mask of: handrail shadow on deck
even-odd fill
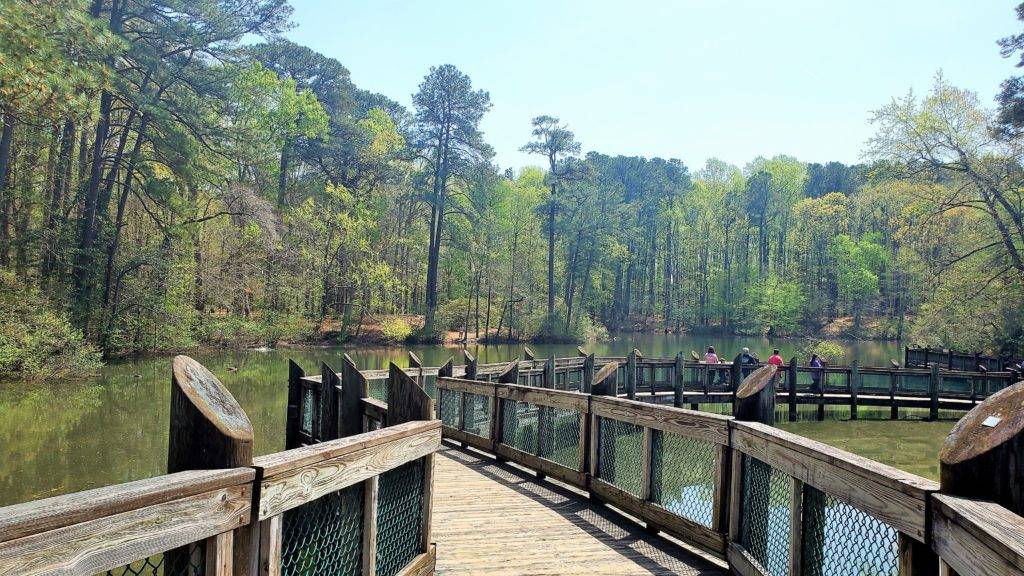
[[[450,458],[490,479],[523,495],[555,512],[609,548],[653,574],[675,574],[719,576],[727,573],[726,569],[660,535],[648,532],[639,524],[605,506],[589,501],[583,494],[553,482],[539,480],[531,473],[505,462],[499,462],[487,453],[460,447],[446,440],[438,454]]]

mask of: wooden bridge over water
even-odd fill
[[[465,366],[421,367],[413,356],[409,370],[361,371],[347,358],[340,374],[323,365],[320,376],[306,376],[296,364],[290,368],[286,451],[252,459],[252,429],[246,416],[214,376],[189,358],[177,357],[174,368],[169,475],[0,509],[0,574],[292,575],[563,574],[737,574],[759,576],[898,574],[1024,575],[1024,527],[1020,453],[1024,444],[1024,386],[975,385],[965,407],[978,403],[959,424],[942,455],[942,485],[771,427],[776,400],[791,398],[774,367],[761,368],[727,391],[738,415],[733,418],[628,398],[668,396],[681,405],[717,386],[717,371],[676,359],[643,363],[636,354],[622,360],[597,358],[532,360],[481,366],[470,356]],[[716,376],[688,386],[684,373],[703,370]],[[848,393],[858,402],[857,367],[853,367]],[[940,380],[947,375],[930,368],[929,382]]]

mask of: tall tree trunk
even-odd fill
[[[552,183],[552,197],[549,205],[547,221],[548,231],[547,276],[547,311],[549,319],[553,318],[554,313],[555,295],[555,277],[554,273],[555,253],[555,216],[556,210],[555,199],[556,187]]]

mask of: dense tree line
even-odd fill
[[[6,314],[44,334],[31,343],[5,329],[2,363],[15,372],[26,349],[59,351],[87,341],[107,353],[170,350],[202,343],[266,343],[310,337],[357,338],[369,321],[384,318],[384,337],[433,339],[451,329],[461,337],[579,339],[610,329],[715,330],[783,334],[810,333],[839,318],[845,334],[912,338],[919,342],[973,348],[1019,348],[1022,339],[1021,296],[1024,238],[1019,100],[1013,78],[1005,85],[1000,111],[987,110],[974,95],[938,79],[929,95],[895,100],[875,113],[876,132],[864,164],[808,164],[791,157],[757,158],[740,167],[713,159],[695,170],[674,159],[586,153],[565,121],[541,114],[524,131],[523,151],[536,154],[538,167],[503,171],[479,126],[491,107],[489,95],[453,65],[429,69],[407,109],[387,97],[357,88],[342,63],[280,37],[291,16],[286,0],[25,0],[0,6],[0,107],[0,286]],[[1024,43],[1013,37],[1002,42],[1007,55]]]

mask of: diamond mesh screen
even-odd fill
[[[574,410],[543,406],[539,407],[541,427],[540,429],[539,456],[546,459],[575,470],[579,468],[580,420],[580,413]]]
[[[387,400],[388,382],[388,378],[382,378],[380,379],[368,379],[367,384],[369,393],[372,398],[386,402]]]
[[[451,428],[459,428],[462,397],[462,392],[446,389],[439,390],[440,395],[438,405],[439,415],[443,424]]]
[[[538,410],[530,404],[509,399],[502,399],[502,443],[527,453],[537,454],[538,444],[537,428],[538,424]]]
[[[386,472],[380,476],[378,491],[376,569],[376,576],[394,576],[424,550],[422,525],[423,513],[424,462],[421,458]]]
[[[489,397],[477,394],[468,393],[464,393],[464,401],[463,428],[465,432],[486,438],[490,438],[491,416],[491,405]]]
[[[361,552],[364,492],[362,482],[348,488],[334,492],[285,512],[283,517],[282,536],[281,571],[282,576],[356,576],[360,574],[362,561]]]
[[[803,541],[802,574],[809,576],[839,576],[849,574],[861,576],[896,576],[898,572],[898,533],[894,528],[845,503],[841,502],[821,491],[805,484],[803,496]]]
[[[315,398],[315,393],[313,389],[308,387],[302,387],[302,397],[300,427],[302,431],[309,435],[313,435],[313,415],[316,403]]]
[[[599,434],[598,477],[636,496],[641,494],[643,472],[642,467],[643,427],[607,418],[599,417]]]
[[[772,576],[788,576],[791,484],[787,476],[754,458],[744,455],[742,505],[740,535],[740,543],[762,566]]]
[[[189,544],[186,548],[169,553],[155,555],[103,573],[104,576],[203,576],[205,572],[205,544],[201,542]]]
[[[652,439],[652,474],[651,499],[673,513],[710,528],[712,523],[715,471],[715,447],[712,443],[655,430]]]

